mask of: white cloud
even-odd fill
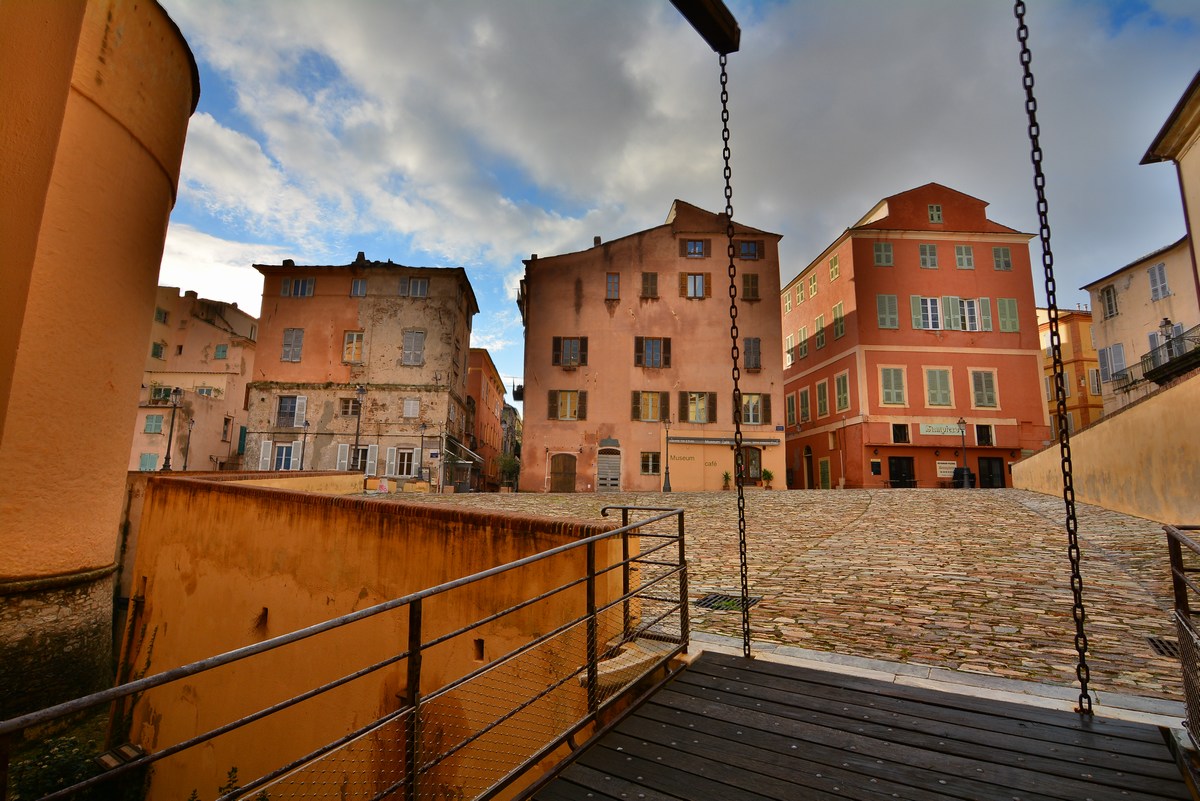
[[[277,263],[295,254],[273,245],[229,241],[198,231],[190,226],[173,223],[169,227],[160,271],[159,284],[197,292],[201,297],[228,302],[236,302],[241,309],[255,316],[260,313],[263,278],[251,265]]]

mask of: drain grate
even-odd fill
[[[1157,655],[1180,659],[1180,647],[1177,640],[1158,637],[1148,637],[1147,640]]]
[[[694,606],[721,611],[739,611],[743,609],[742,600],[739,596],[715,593],[711,593],[694,602]],[[748,597],[747,609],[760,601],[762,597]]]

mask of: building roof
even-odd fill
[[[1088,290],[1095,286],[1108,280],[1131,268],[1136,267],[1179,246],[1187,241],[1188,237],[1186,235],[1178,240],[1141,257],[1079,288],[1083,290]]]
[[[1200,71],[1198,71],[1139,163],[1143,165],[1176,159],[1188,141],[1192,139],[1200,125]]]
[[[906,226],[899,228],[893,223],[889,224],[888,208],[895,201],[907,198],[912,195],[935,192],[940,195],[950,194],[986,208],[989,203],[959,191],[935,182],[931,182],[887,197],[875,204],[870,211],[851,226],[849,230],[867,229],[872,230],[911,230]],[[1009,233],[1018,234],[1023,233],[985,218],[985,226],[978,231],[970,231],[955,226],[954,230],[969,233]]]

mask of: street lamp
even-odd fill
[[[353,469],[358,469],[362,466],[359,451],[359,441],[363,404],[367,391],[364,385],[358,385],[355,391],[357,398],[356,428],[354,446],[354,460]]]
[[[969,488],[969,472],[967,466],[967,457],[965,435],[967,424],[964,418],[961,416],[957,422],[962,440],[962,488]]]
[[[195,422],[194,418],[189,418],[187,425],[188,433],[187,439],[184,450],[184,455],[183,470],[187,472],[188,459],[190,448],[190,441],[192,437],[192,432]]]
[[[664,421],[664,425],[666,432],[665,443],[666,441],[666,462],[664,472],[664,481],[662,489],[663,493],[668,493],[672,492],[670,481],[669,460],[669,443],[670,415],[668,414]]]
[[[306,455],[307,445],[307,438],[310,426],[310,422],[306,419],[303,424],[303,431],[300,470],[304,471],[304,463]]]
[[[426,478],[424,472],[424,438],[427,427],[426,423],[422,422],[419,426],[420,436],[420,446],[418,479],[425,482]]]
[[[175,387],[171,390],[170,399],[172,410],[168,432],[168,440],[165,458],[161,471],[170,471],[172,442],[175,416],[182,395],[182,391],[179,387]]]

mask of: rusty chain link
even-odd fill
[[[1037,201],[1037,206],[1053,364],[1057,424],[1066,517],[1075,627],[1075,646],[1078,656],[1076,672],[1080,687],[1078,713],[1092,715],[1092,702],[1088,690],[1090,671],[1087,661],[1088,642],[1084,626],[1086,616],[1083,601],[1083,585],[1080,568],[1080,553],[1073,483],[1069,428],[1067,424],[1066,389],[1060,335],[1047,200],[1045,193],[1045,177],[1042,169],[1043,153],[1040,144],[1040,128],[1036,118],[1037,103],[1033,93],[1034,81],[1031,66],[1032,56],[1028,44],[1029,31],[1025,21],[1026,3],[1022,0],[1016,0],[1014,10],[1018,25],[1017,36],[1021,46],[1020,59],[1024,74],[1025,103]]]

